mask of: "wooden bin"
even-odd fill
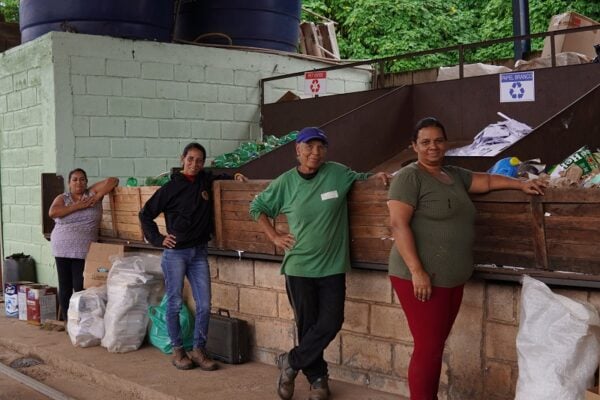
[[[136,241],[144,241],[144,239],[138,214],[145,203],[154,193],[160,186],[143,186],[141,187],[116,187],[103,202],[103,218],[101,224],[101,235],[104,236]],[[161,233],[165,234],[166,230],[165,222],[163,214],[155,219]]]

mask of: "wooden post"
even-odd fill
[[[530,206],[532,218],[531,220],[532,224],[534,254],[536,266],[543,269],[548,269],[548,259],[544,221],[544,206],[539,196],[531,196],[530,201]]]

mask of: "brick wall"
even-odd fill
[[[207,149],[209,159],[237,148],[241,142],[260,139],[259,114],[260,93],[258,83],[260,78],[316,68],[325,64],[292,56],[236,50],[132,40],[58,32],[52,32],[0,55],[0,159],[4,253],[23,252],[31,254],[38,263],[38,279],[44,283],[56,284],[56,275],[49,246],[41,234],[40,172],[55,172],[64,176],[73,168],[80,167],[87,171],[91,183],[108,176],[135,177],[142,183],[146,177],[160,174],[179,164],[180,150],[191,141],[200,141]],[[330,74],[329,93],[339,93],[370,88],[370,71],[345,70]],[[289,89],[300,94],[304,89],[303,78],[292,78],[267,84],[265,91],[266,102],[275,101]]]
[[[439,396],[440,400],[514,400],[516,380],[518,376],[516,342],[519,321],[520,285],[513,283],[502,284],[487,281],[471,280],[466,284],[462,306],[445,349]],[[407,370],[412,350],[412,338],[404,315],[385,272],[377,271],[352,270],[347,276],[347,297],[345,307],[345,321],[341,332],[326,350],[325,357],[329,363],[331,377],[408,397]],[[254,360],[274,365],[274,356],[289,349],[295,344],[296,334],[292,311],[289,305],[278,263],[221,257],[211,257],[213,308],[229,309],[232,315],[249,322]],[[558,293],[577,300],[588,301],[600,308],[600,291],[552,289]]]

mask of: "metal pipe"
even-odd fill
[[[19,382],[38,392],[43,394],[53,400],[75,400],[75,399],[28,376],[24,374],[19,372],[14,369],[7,366],[0,362],[0,371],[6,375]]]

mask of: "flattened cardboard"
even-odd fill
[[[596,54],[593,46],[600,43],[600,29],[555,36],[555,40],[556,54],[564,52],[575,52],[586,55],[591,58],[595,58]],[[548,31],[554,31],[595,25],[599,23],[583,15],[573,12],[568,12],[562,14],[554,15],[551,19]],[[544,39],[544,45],[541,57],[551,56],[550,36]]]
[[[84,270],[84,288],[86,289],[92,287],[101,286],[105,284],[108,276],[108,273],[112,266],[110,259],[112,255],[120,257],[124,256],[126,246],[122,245],[102,243],[92,242],[86,258]]]

